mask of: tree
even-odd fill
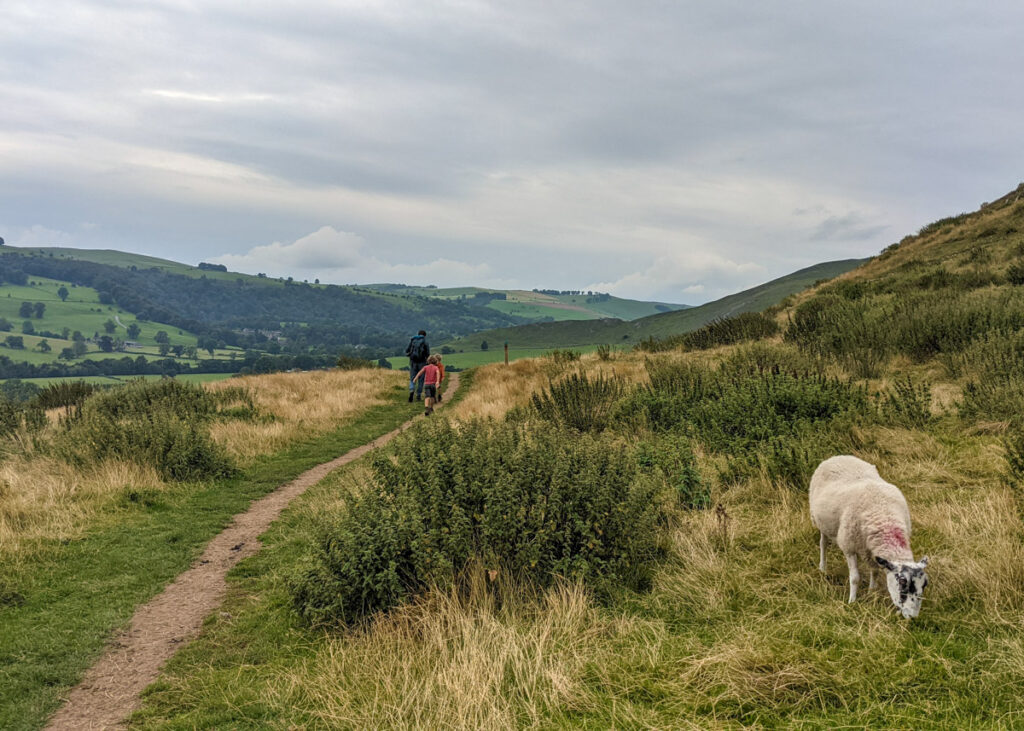
[[[161,330],[156,333],[154,340],[158,343],[169,343],[169,334],[165,331]]]
[[[98,341],[98,345],[101,351],[109,353],[114,351],[114,342],[112,338],[108,335],[101,336]]]
[[[84,335],[78,330],[74,330],[70,338],[74,341],[84,341],[85,339]]]
[[[36,346],[40,352],[47,353],[51,351],[52,349],[47,340],[42,338]]]
[[[32,317],[34,309],[31,302],[22,302],[19,309],[19,316],[22,318],[28,318]]]
[[[69,290],[63,285],[58,289],[57,293],[61,300],[65,302],[69,294]]]
[[[180,344],[176,344],[171,346],[170,350],[175,356],[180,357],[183,355],[185,349],[184,345]]]
[[[65,340],[68,340],[70,336],[70,328],[66,327],[63,327],[61,333],[61,338]]]
[[[85,354],[88,349],[84,339],[77,339],[73,341],[72,348],[73,352],[75,356],[81,356]]]
[[[41,302],[36,302],[33,307],[35,316],[38,319],[42,319],[45,311],[45,304]]]
[[[117,327],[116,323],[112,319],[108,319],[103,325],[104,330],[108,334],[114,333]]]
[[[6,318],[0,317],[0,331],[10,331],[13,326]]]
[[[12,349],[24,349],[24,342],[23,337],[19,336],[13,336],[7,336],[4,342],[6,346]]]
[[[127,333],[128,337],[132,340],[137,340],[141,330],[140,326],[136,322],[132,322],[127,328]]]
[[[158,346],[158,351],[161,356],[166,356],[170,350],[170,345],[166,342],[161,342]]]
[[[488,344],[486,340],[482,340],[480,347],[482,351],[484,351],[488,350]]]
[[[58,356],[58,359],[63,360],[69,361],[74,359],[76,355],[72,347],[68,347],[63,348]]]
[[[185,347],[184,352],[186,358],[192,359],[196,359],[197,355],[197,350],[196,346],[189,345]]]
[[[26,320],[23,324],[22,328],[22,332],[25,334],[31,335],[35,333],[34,325],[30,320]]]

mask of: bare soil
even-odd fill
[[[127,629],[113,639],[105,653],[70,693],[65,703],[50,720],[47,729],[102,729],[117,727],[139,706],[141,690],[157,679],[161,666],[178,650],[198,635],[204,618],[221,606],[227,590],[226,575],[240,560],[256,553],[261,546],[259,538],[290,502],[334,470],[387,443],[415,421],[411,419],[397,429],[326,463],[316,466],[252,504],[248,510],[235,516],[231,525],[211,540],[202,555],[192,567],[180,575],[160,594],[137,609]],[[451,372],[445,394],[451,396],[458,387],[459,375]]]

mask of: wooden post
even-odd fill
[[[509,364],[508,349],[508,341],[505,341],[504,346],[504,362],[506,366]]]

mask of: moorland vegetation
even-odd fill
[[[269,548],[238,571],[225,618],[212,619],[203,637],[176,657],[134,721],[140,727],[165,723],[372,727],[736,727],[743,726],[1014,727],[1021,722],[1016,690],[1024,678],[1024,498],[1022,465],[1020,271],[1024,270],[1024,187],[978,211],[932,224],[862,267],[759,316],[712,323],[692,336],[625,355],[608,350],[583,357],[566,350],[545,358],[480,368],[452,423],[423,423],[385,455],[333,476],[305,496],[266,537]],[[897,617],[884,590],[846,605],[845,566],[834,553],[828,575],[817,572],[817,535],[807,516],[807,483],[820,460],[837,453],[857,454],[902,488],[912,508],[915,548],[933,556],[922,615],[910,623]]]

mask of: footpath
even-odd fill
[[[118,726],[140,705],[140,693],[158,677],[160,669],[172,655],[198,635],[204,619],[222,604],[227,590],[226,575],[239,561],[256,553],[261,547],[259,538],[290,502],[336,469],[360,458],[374,449],[386,444],[412,424],[418,415],[396,429],[329,462],[317,466],[253,503],[248,510],[235,516],[231,525],[211,540],[204,552],[191,568],[181,574],[158,595],[137,609],[127,629],[114,639],[101,659],[87,671],[83,679],[70,693],[65,703],[49,721],[46,729],[106,729]],[[459,373],[449,373],[445,395],[451,398],[459,385]],[[446,402],[440,402],[435,408],[442,408]]]

